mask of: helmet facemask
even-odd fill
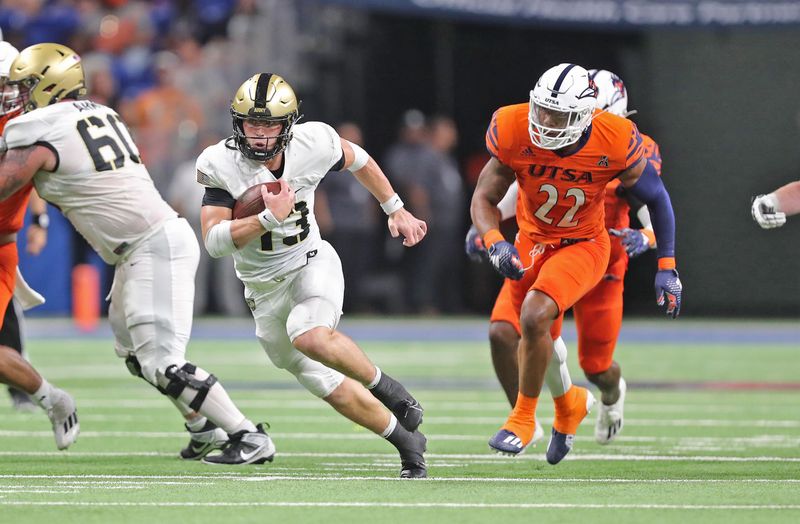
[[[242,115],[231,109],[233,121],[234,139],[237,148],[246,158],[263,162],[272,159],[284,151],[288,145],[292,137],[292,128],[295,122],[300,119],[297,112],[281,117],[270,118],[266,117],[257,117]],[[262,122],[270,124],[280,123],[282,127],[281,132],[276,136],[265,137],[247,136],[244,129],[244,123],[246,120]],[[257,149],[252,147],[248,140],[256,138],[267,140],[268,144],[272,143],[274,147],[265,149]]]
[[[19,86],[8,82],[7,78],[0,77],[0,126],[9,120],[22,113],[24,103],[21,95]]]

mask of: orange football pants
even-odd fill
[[[0,246],[0,330],[2,328],[6,310],[9,306],[13,295],[16,279],[16,270],[18,263],[18,257],[17,246],[15,242],[10,242]]]
[[[618,239],[611,240],[604,234],[590,241],[585,241],[569,246],[546,246],[535,248],[535,244],[521,235],[516,244],[525,267],[531,266],[531,254],[539,252],[535,257],[535,263],[519,282],[506,279],[497,298],[491,316],[491,322],[500,321],[509,322],[520,335],[521,331],[519,320],[523,300],[530,290],[540,290],[552,298],[558,305],[560,314],[551,327],[551,335],[554,340],[560,336],[564,311],[574,306],[579,341],[578,346],[579,362],[585,372],[593,374],[604,371],[610,367],[617,337],[621,326],[623,281],[628,259]]]

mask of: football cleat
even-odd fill
[[[618,401],[611,405],[606,405],[600,402],[595,428],[595,439],[600,444],[607,444],[614,440],[621,431],[623,427],[623,412],[627,386],[625,380],[621,377],[619,381],[619,387],[620,393]]]
[[[274,444],[262,425],[258,423],[256,432],[242,431],[229,435],[229,439],[219,454],[207,455],[202,459],[203,463],[215,465],[231,465],[262,464],[267,461],[272,462],[276,451]]]
[[[51,422],[57,447],[60,451],[66,449],[75,442],[80,431],[76,407],[74,400],[69,394],[64,391],[54,387],[52,395],[53,400],[51,409],[47,409],[47,415]]]
[[[407,448],[399,449],[401,460],[401,467],[400,478],[406,479],[411,478],[427,478],[427,467],[423,455],[426,450],[427,438],[420,431],[416,431],[410,434],[412,438]]]
[[[558,463],[570,452],[573,447],[575,434],[580,423],[588,414],[595,403],[595,399],[591,392],[584,388],[572,386],[578,388],[578,393],[575,397],[575,404],[568,414],[560,413],[557,408],[551,436],[546,453],[547,462],[553,465]],[[556,429],[556,425],[564,430],[563,432]]]
[[[210,452],[217,449],[222,449],[225,444],[228,440],[228,434],[209,420],[206,423],[198,432],[191,431],[187,425],[186,428],[190,435],[190,440],[187,446],[180,451],[179,456],[185,460],[200,460]]]
[[[522,454],[528,446],[534,446],[544,438],[544,429],[536,418],[533,437],[529,443],[523,444],[521,439],[514,433],[505,429],[500,430],[490,439],[489,444],[490,449],[501,455],[512,456],[516,456]]]

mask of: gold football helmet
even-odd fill
[[[300,103],[297,99],[293,89],[281,76],[271,73],[258,73],[247,80],[239,87],[231,104],[231,113],[233,120],[234,142],[236,147],[245,157],[253,160],[264,161],[271,159],[284,151],[292,137],[291,128],[301,117],[299,110]],[[280,134],[275,138],[275,146],[270,150],[265,151],[253,149],[248,143],[243,124],[245,120],[254,120],[281,123],[283,127]]]
[[[65,98],[75,98],[86,94],[84,74],[80,56],[70,48],[56,43],[41,43],[25,48],[14,61],[9,72],[9,83],[19,85],[24,104],[24,111],[27,112],[56,103]]]

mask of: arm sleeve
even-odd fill
[[[212,206],[225,207],[231,209],[234,207],[236,200],[225,190],[218,188],[206,187],[202,202],[202,206]]]
[[[649,161],[645,160],[646,164],[642,174],[637,182],[627,190],[642,201],[648,206],[653,223],[655,234],[658,239],[657,253],[659,258],[675,257],[675,220],[670,198],[662,181],[655,168]]]

